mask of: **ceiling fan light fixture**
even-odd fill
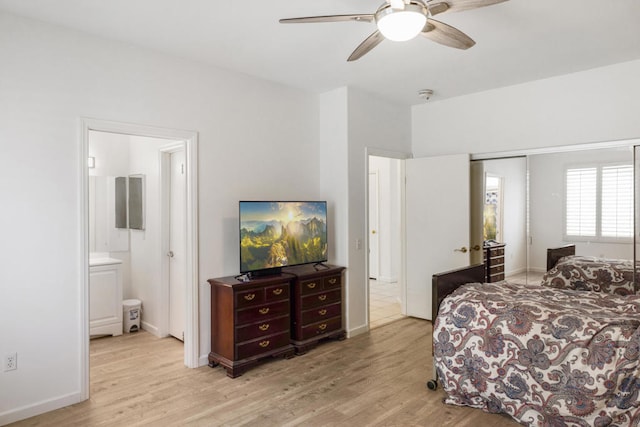
[[[378,29],[386,39],[394,41],[406,41],[414,38],[421,32],[426,24],[428,11],[426,7],[415,3],[406,4],[403,10],[394,9],[387,5],[376,12],[375,18]]]

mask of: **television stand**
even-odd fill
[[[208,357],[210,367],[221,365],[226,369],[227,376],[235,378],[263,359],[278,357],[290,358],[296,352],[290,341],[290,309],[290,289],[291,275],[278,274],[243,282],[233,277],[226,277],[208,280],[211,286],[211,351]]]
[[[292,294],[291,317],[292,321],[291,332],[291,342],[295,348],[296,354],[301,355],[317,345],[321,340],[334,339],[342,340],[346,338],[346,332],[342,325],[343,315],[343,275],[344,267],[323,264],[327,269],[319,269],[314,265],[310,264],[286,268],[282,271],[293,275],[291,290]]]

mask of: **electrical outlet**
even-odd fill
[[[5,355],[4,364],[4,372],[9,371],[18,369],[17,368],[17,353],[13,352],[15,353],[10,353]]]

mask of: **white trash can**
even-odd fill
[[[141,301],[137,299],[128,299],[123,301],[123,332],[125,333],[136,332],[140,330],[141,305]]]

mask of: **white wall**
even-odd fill
[[[423,105],[412,107],[412,140],[414,156],[419,157],[442,154],[463,153],[481,153],[636,138],[640,135],[640,121],[636,118],[640,107],[640,60],[606,67],[440,101],[434,99]]]
[[[349,220],[349,270],[348,274],[350,291],[349,308],[349,329],[354,334],[366,330],[368,321],[367,316],[367,298],[368,278],[365,273],[365,269],[367,253],[364,249],[364,242],[367,232],[365,225],[365,219],[368,214],[366,203],[366,184],[368,177],[366,167],[368,160],[365,148],[393,151],[401,153],[410,153],[410,108],[390,104],[360,90],[350,88],[348,94],[349,134],[348,140],[349,148],[349,212],[348,216]],[[362,242],[361,247],[356,243]]]
[[[0,354],[18,352],[19,370],[0,374],[0,424],[79,401],[81,385],[81,292],[83,267],[81,237],[79,116],[178,129],[196,130],[199,134],[199,211],[200,353],[204,360],[210,348],[209,278],[238,273],[237,200],[259,198],[315,199],[320,197],[320,168],[318,136],[318,99],[315,95],[222,70],[31,20],[0,14],[0,142],[3,154],[0,158],[0,192],[2,199],[0,222],[9,226],[3,229],[3,240],[12,245],[0,245],[0,256],[6,261],[0,271]],[[326,188],[327,195],[335,189]]]
[[[131,136],[129,143],[129,155],[130,159],[128,175],[142,174],[145,178],[145,185],[144,230],[130,229],[130,256],[131,268],[130,287],[123,292],[123,299],[136,298],[142,302],[142,328],[159,337],[162,332],[163,319],[167,317],[167,313],[162,312],[161,291],[162,279],[161,208],[160,197],[161,193],[160,170],[160,158],[159,151],[161,147],[167,145],[170,141],[154,138],[135,136]]]
[[[410,153],[410,133],[409,108],[390,104],[367,93],[353,88],[340,88],[320,95],[320,130],[321,186],[323,195],[334,207],[335,246],[329,246],[334,252],[330,261],[348,267],[345,274],[346,280],[345,290],[347,301],[345,309],[345,322],[348,335],[353,336],[367,331],[367,295],[368,279],[365,273],[366,254],[364,250],[364,242],[366,234],[365,221],[367,210],[365,198],[367,176],[366,167],[368,160],[367,147],[403,153]]]

